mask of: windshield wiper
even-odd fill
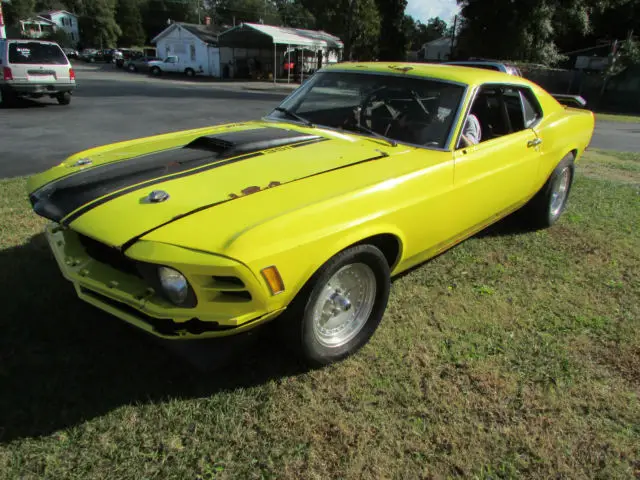
[[[273,110],[284,113],[290,117],[295,119],[303,123],[307,126],[312,128],[316,126],[311,122],[303,117],[290,110],[283,107],[277,107]]]
[[[359,124],[354,124],[347,127],[349,128],[353,127],[358,130],[364,132],[368,133],[389,143],[391,147],[396,147],[398,142],[369,128],[363,125]]]

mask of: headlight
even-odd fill
[[[171,268],[165,267],[158,267],[158,275],[162,288],[171,301],[177,305],[182,305],[187,299],[189,289],[189,285],[186,278],[179,272]]]

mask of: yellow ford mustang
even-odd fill
[[[575,162],[581,157],[593,134],[594,118],[590,111],[566,106],[538,86],[522,78],[475,68],[423,64],[345,63],[322,69],[262,120],[178,132],[109,145],[81,152],[28,181],[29,197],[36,213],[53,221],[47,229],[48,240],[64,276],[73,283],[80,298],[148,332],[165,338],[182,339],[238,334],[277,317],[289,343],[309,364],[322,365],[344,358],[366,343],[381,322],[387,303],[391,277],[438,254],[517,209],[535,227],[551,226],[563,212],[572,182]]]

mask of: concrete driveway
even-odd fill
[[[134,138],[228,122],[256,119],[269,112],[290,92],[293,85],[273,90],[266,85],[254,84],[262,91],[247,91],[248,85],[239,84],[229,85],[199,81],[191,82],[178,77],[156,79],[140,74],[132,74],[118,70],[79,65],[77,74],[79,85],[70,106],[59,106],[54,100],[46,99],[26,103],[18,108],[0,109],[0,178],[32,174],[47,169],[74,153],[91,147]],[[605,122],[598,122],[591,146],[595,148],[640,151],[640,125]]]

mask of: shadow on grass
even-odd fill
[[[19,438],[43,436],[104,414],[125,404],[162,400],[166,398],[189,398],[209,396],[219,391],[252,386],[304,372],[304,368],[291,356],[281,352],[266,328],[260,329],[253,335],[178,345],[172,351],[166,348],[168,342],[161,342],[96,309],[76,298],[72,285],[61,276],[44,237],[41,233],[22,246],[0,251],[0,300],[4,308],[0,318],[0,444]]]

